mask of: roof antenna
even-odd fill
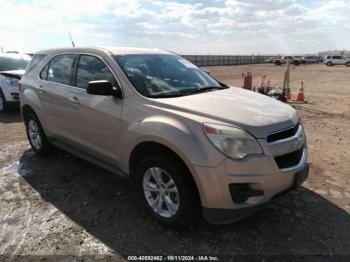
[[[68,33],[73,47],[75,47],[75,44],[69,31]]]

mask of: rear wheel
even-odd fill
[[[6,112],[7,108],[7,103],[5,98],[0,88],[0,113]]]
[[[179,227],[190,223],[197,214],[198,201],[196,201],[195,190],[188,178],[190,175],[186,168],[180,163],[161,156],[150,156],[141,161],[136,170],[136,181],[137,189],[147,209],[158,222],[165,225]]]
[[[345,65],[348,67],[350,67],[350,62],[347,62]]]
[[[48,141],[43,129],[38,119],[35,114],[31,113],[28,113],[24,118],[25,122],[27,137],[33,150],[39,155],[42,156],[46,156],[50,153],[51,149],[51,145]]]
[[[275,61],[274,64],[277,65],[281,65],[281,62],[279,61]]]

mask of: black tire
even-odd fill
[[[142,199],[144,205],[148,211],[160,224],[177,228],[182,227],[192,222],[196,218],[198,217],[200,205],[193,180],[186,167],[180,161],[176,161],[174,157],[156,156],[149,156],[142,160],[136,169],[135,178],[138,193]],[[157,213],[153,209],[148,202],[145,195],[143,185],[143,180],[147,170],[153,167],[157,167],[163,169],[171,178],[175,183],[177,190],[178,190],[179,204],[177,211],[172,217],[166,218],[161,216]]]
[[[344,65],[347,67],[350,67],[350,62],[348,62]]]
[[[275,61],[274,64],[277,65],[281,65],[281,62],[277,61]]]
[[[326,65],[329,66],[333,66],[333,63],[331,62],[327,62]]]
[[[40,156],[43,157],[49,156],[52,150],[52,146],[49,142],[47,138],[39,120],[35,114],[31,112],[24,115],[24,119],[26,130],[27,137],[33,151]],[[34,144],[33,139],[31,139],[30,135],[29,126],[31,121],[32,121],[37,124],[38,129],[38,133],[41,141],[40,146]]]
[[[299,66],[300,64],[300,62],[298,61],[293,61],[293,63],[295,66]]]
[[[3,94],[1,88],[0,90],[0,113],[4,113],[6,112],[8,108],[6,100]]]

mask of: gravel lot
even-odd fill
[[[123,259],[130,255],[154,255],[163,254],[186,255],[238,255],[243,259],[248,255],[270,256],[281,255],[350,255],[350,116],[350,68],[342,67],[327,67],[323,65],[305,65],[291,70],[291,89],[295,93],[301,80],[305,81],[305,94],[309,103],[295,106],[298,110],[306,129],[309,147],[309,156],[311,164],[310,176],[301,190],[282,197],[264,210],[250,218],[235,224],[220,226],[213,226],[201,221],[184,230],[172,230],[156,224],[143,210],[132,188],[127,181],[70,154],[59,151],[49,158],[41,159],[30,150],[25,136],[24,127],[18,111],[0,115],[0,260],[14,256],[19,260],[26,260],[28,254],[35,261],[40,255],[49,260],[68,259]],[[262,75],[267,75],[273,85],[281,85],[284,67],[269,65],[246,65],[226,67],[208,67],[211,73],[223,82],[238,86],[242,85],[241,73],[251,71],[254,77],[254,84],[258,86]],[[227,261],[235,257],[226,257],[219,261]]]

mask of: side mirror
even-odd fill
[[[87,90],[86,90],[88,94],[106,96],[114,96],[120,98],[122,98],[122,91],[120,87],[121,86],[118,86],[114,87],[110,81],[104,80],[98,80],[96,81],[90,81],[88,84]]]

